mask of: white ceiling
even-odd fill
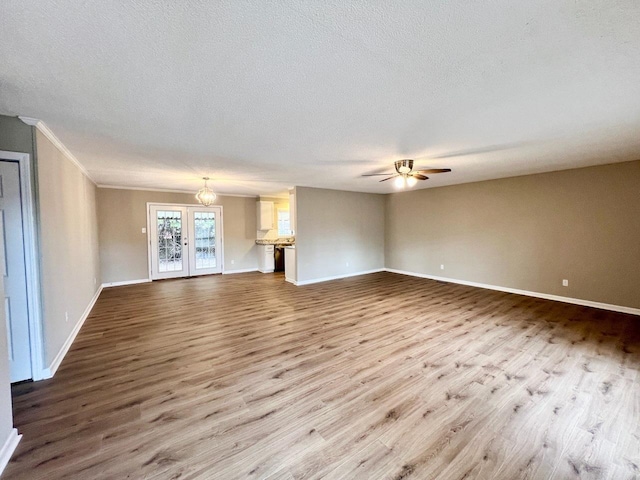
[[[421,183],[420,188],[628,160],[640,159],[640,4],[637,0],[415,1],[390,2],[330,0],[233,1],[105,1],[97,2],[4,0],[0,5],[0,113],[41,118],[88,170],[98,184],[188,190],[199,188],[202,175],[211,176],[216,192],[247,194],[271,193],[296,185],[374,192],[392,192],[393,185],[359,175],[382,170],[398,158],[416,158],[420,167],[450,167],[454,171]]]

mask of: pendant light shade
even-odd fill
[[[204,183],[204,187],[197,192],[196,196],[195,196],[199,203],[205,206],[210,206],[214,203],[216,198],[216,194],[211,189],[207,187],[207,182],[209,179],[209,177],[203,177]]]

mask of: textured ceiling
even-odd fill
[[[640,158],[640,2],[634,0],[423,1],[379,2],[344,1],[103,1],[97,2],[4,0],[0,5],[0,113],[33,117],[43,120],[93,176],[97,184],[191,190],[199,188],[202,175],[213,177],[216,191],[241,194],[272,193],[294,185],[389,193],[394,185],[359,175],[382,170],[398,158],[419,158],[419,166],[452,168],[454,172],[433,177],[419,187],[458,183]]]

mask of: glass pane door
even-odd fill
[[[216,250],[215,246],[216,234],[216,221],[214,212],[194,212],[195,254],[195,266],[196,270],[212,268],[216,268]]]
[[[189,221],[190,229],[193,233],[193,243],[190,260],[190,275],[199,275],[217,273],[221,273],[222,269],[221,248],[221,207],[188,207]]]
[[[156,215],[158,242],[158,250],[159,268],[159,273],[179,271],[183,270],[182,243],[182,213],[179,211],[158,211]]]
[[[151,206],[150,213],[152,259],[152,279],[169,278],[183,276],[188,276],[188,264],[187,260],[189,251],[188,238],[186,230],[187,224],[186,220],[187,214],[186,207],[173,207]]]

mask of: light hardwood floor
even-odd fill
[[[3,478],[28,479],[313,479],[460,479],[583,478],[630,479],[640,477],[640,318],[571,305],[387,273],[376,274],[303,287],[288,285],[280,275],[247,274],[176,280],[105,289],[54,380],[14,386],[15,424],[24,437]]]

